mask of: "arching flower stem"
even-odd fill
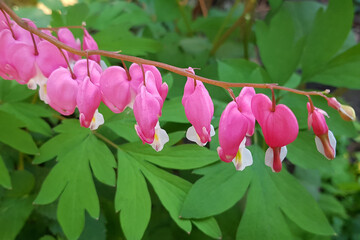
[[[75,49],[42,32],[39,30],[30,26],[14,13],[11,8],[6,5],[2,0],[0,0],[0,8],[8,14],[19,26],[28,31],[53,44],[59,48],[78,55],[84,57],[94,55],[100,55],[106,57],[117,59],[130,62],[136,63],[140,65],[144,64],[148,65],[152,65],[186,77],[195,78],[201,82],[220,87],[224,88],[226,90],[233,87],[249,87],[267,89],[276,89],[286,91],[305,96],[314,95],[320,96],[326,98],[327,91],[322,92],[314,91],[308,91],[310,92],[290,88],[282,86],[272,83],[271,84],[267,83],[262,84],[256,83],[236,83],[224,82],[207,78],[188,72],[187,69],[176,67],[168,64],[136,57],[103,50],[92,50],[84,51]]]

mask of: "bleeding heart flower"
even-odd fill
[[[85,28],[84,30],[83,43],[83,50],[98,50],[98,46],[96,42],[93,38],[88,32]],[[99,64],[101,59],[99,55],[93,55],[89,56],[89,60],[90,59],[97,62]]]
[[[268,149],[268,154],[265,155],[265,161],[267,165],[271,165],[273,171],[277,172],[281,171],[282,165],[282,161],[286,155],[284,146],[288,145],[295,140],[298,134],[299,129],[297,121],[295,116],[290,109],[286,106],[282,104],[277,105],[273,104],[271,100],[267,96],[263,94],[256,94],[252,99],[252,111],[256,119],[259,123],[262,129],[264,136],[265,142],[270,146],[271,150]]]
[[[90,73],[90,78],[91,82],[97,86],[100,86],[100,78],[102,73],[102,69],[100,65],[96,62],[92,60],[80,59],[82,60],[77,61],[74,66],[73,69],[74,73],[79,84],[81,84],[84,80]]]
[[[117,66],[113,66],[108,68],[102,73],[100,81],[100,87],[102,95],[103,101],[113,112],[117,113],[121,113],[127,106],[131,105],[131,91],[130,82],[127,78],[126,71],[122,68]]]
[[[234,164],[237,170],[243,170],[247,166],[252,165],[253,161],[251,153],[245,146],[247,139],[246,135],[251,136],[254,131],[255,119],[252,113],[251,106],[251,102],[252,98],[255,94],[255,90],[252,88],[244,87],[236,99],[228,104],[221,116],[219,126],[219,140],[220,146],[217,150],[221,160],[227,162],[233,161]]]
[[[74,80],[69,70],[61,67],[56,70],[50,75],[48,79],[46,88],[50,106],[60,113],[64,115],[69,115],[73,114],[76,107],[76,100],[78,88],[78,84],[75,77]]]
[[[79,110],[80,114],[79,118],[81,126],[88,128],[93,121],[95,121],[94,116],[95,112],[98,108],[100,104],[101,100],[101,93],[99,87],[92,83],[92,82],[88,76],[87,76],[81,83],[78,88],[78,90],[76,100],[77,106]]]
[[[153,94],[153,87],[156,91],[155,84],[155,80],[153,74],[149,71],[147,71],[145,77],[146,86],[142,85],[138,94],[135,99],[133,108],[136,121],[135,129],[138,135],[143,142],[151,145],[156,151],[160,151],[163,147],[164,144],[168,141],[168,137],[165,131],[160,128],[158,124],[158,118],[161,114],[161,104],[162,98],[157,94]]]
[[[321,109],[317,108],[316,108],[311,104],[308,101],[307,105],[308,113],[308,126],[310,130],[311,126],[315,135],[316,135],[315,140],[316,145],[319,152],[329,159],[334,159],[336,155],[336,140],[332,132],[329,130],[324,116],[328,116],[326,112]]]
[[[133,99],[139,91],[139,86],[143,85],[144,77],[143,72],[141,68],[138,64],[134,63],[130,66],[129,71],[131,78],[130,84],[131,84],[132,93]],[[155,85],[158,92],[162,99],[162,104],[165,100],[168,92],[168,86],[167,84],[162,82],[162,78],[160,73],[158,69],[154,66],[150,65],[142,65],[145,73],[148,71],[152,72],[153,75],[155,79]]]
[[[246,135],[251,137],[254,133],[255,125],[255,118],[252,112],[251,105],[252,98],[256,93],[254,88],[252,87],[244,87],[241,91],[238,97],[236,98],[236,102],[238,106],[239,111],[248,119],[248,127]]]
[[[211,142],[211,137],[215,135],[214,127],[210,124],[213,116],[214,110],[214,106],[211,98],[208,92],[205,87],[201,81],[196,80],[196,86],[194,79],[188,77],[184,90],[184,94],[182,99],[182,103],[184,107],[187,118],[192,125],[187,131],[186,136],[188,140],[195,142],[200,146],[205,146],[207,142]],[[187,68],[190,72],[194,73],[193,68]]]
[[[69,46],[75,49],[80,50],[81,50],[81,43],[79,39],[75,39],[75,38],[71,31],[67,28],[60,28],[58,32],[57,33],[59,41],[60,41]],[[67,51],[70,61],[76,61],[81,59],[81,56],[68,52]]]

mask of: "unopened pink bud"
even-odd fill
[[[83,50],[98,50],[98,46],[96,42],[93,38],[88,32],[85,28],[84,30],[83,45]],[[99,55],[93,55],[89,56],[89,60],[90,59],[97,62],[99,64],[101,59]]]

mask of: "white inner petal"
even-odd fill
[[[154,142],[150,144],[154,150],[158,151],[157,152],[162,150],[164,146],[169,140],[168,134],[167,134],[165,130],[160,128],[159,122],[157,122],[155,129]]]
[[[200,146],[205,146],[206,144],[207,143],[202,143],[200,139],[200,138],[196,132],[195,128],[192,126],[190,127],[189,127],[186,133],[186,138],[190,141],[195,142]]]
[[[337,143],[335,138],[332,132],[329,130],[328,133],[329,140],[330,144],[334,151],[334,159],[336,156],[336,143]]]
[[[32,90],[36,90],[37,86],[37,85],[34,79],[30,79],[28,83],[27,82],[27,87]]]
[[[323,144],[322,143],[319,137],[315,136],[315,142],[317,149],[322,155],[326,157]]]
[[[103,71],[108,68],[106,64],[102,59],[100,62],[100,65]]]
[[[273,165],[273,149],[269,147],[266,152],[265,155],[265,165],[266,165],[272,168],[273,173],[274,172]]]
[[[243,147],[240,145],[239,149],[235,157],[232,161],[233,162],[236,169],[236,170],[240,171],[244,170],[247,166],[251,166],[253,164],[253,160],[252,155],[250,151],[244,147]]]
[[[210,132],[210,137],[211,137],[215,135],[215,131],[213,125],[210,125],[210,129],[211,127]]]
[[[281,162],[284,160],[287,154],[287,148],[288,147],[284,146],[282,148],[281,146],[280,153],[280,158]]]
[[[265,155],[265,165],[271,167],[272,171],[275,172],[273,168],[274,154],[273,149],[269,147],[266,152]],[[282,146],[280,150],[280,157],[281,163],[284,160],[287,154],[287,150],[286,146]]]
[[[89,127],[92,130],[96,130],[100,125],[104,124],[104,118],[102,114],[100,113],[99,112],[97,108],[96,110],[93,117]]]

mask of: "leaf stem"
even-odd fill
[[[111,146],[117,149],[119,149],[119,146],[107,138],[101,134],[95,131],[92,131],[94,134],[95,135],[102,140]]]

